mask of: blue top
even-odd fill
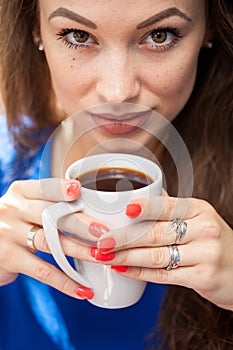
[[[98,308],[87,301],[78,300],[65,295],[50,287],[27,276],[19,275],[16,281],[0,288],[0,350],[25,350],[29,349],[38,350],[97,350],[107,346],[112,350],[127,349],[141,350],[146,348],[145,338],[156,325],[159,308],[167,286],[149,283],[143,296],[137,304],[123,309],[114,310]],[[50,177],[50,154],[46,157],[42,156],[45,145],[40,146],[37,150],[18,154],[8,134],[5,117],[0,115],[0,195],[4,194],[12,181],[19,179],[36,179],[40,177]],[[37,252],[39,256],[55,265],[53,258],[48,254]]]

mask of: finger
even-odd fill
[[[154,268],[154,269],[142,267],[130,267],[124,272],[119,272],[123,275],[129,278],[138,279],[136,280],[141,280],[154,283],[163,284],[179,285],[194,289],[197,284],[197,276],[195,271],[195,267],[191,266],[189,267],[178,267],[177,269],[173,269],[169,271],[163,268]]]
[[[195,265],[196,266],[180,267],[176,268],[169,271],[163,268],[155,268],[155,269],[140,267],[130,267],[125,271],[120,274],[130,278],[151,282],[154,283],[172,285],[178,285],[193,289],[203,296],[210,291],[211,293],[216,288],[219,283],[216,277],[216,274],[211,267],[204,269],[202,265],[199,266]]]
[[[84,230],[90,234],[92,231],[94,237],[100,237],[104,233],[109,231],[106,225],[102,224],[100,221],[80,212],[81,213],[71,213],[72,214],[64,216],[60,219],[58,223],[61,230],[68,230],[74,234],[78,234],[78,231],[83,232]],[[22,220],[26,223],[30,222],[38,225],[42,225],[42,213],[45,208],[55,203],[50,201],[32,200],[24,200],[19,205],[17,217]],[[96,232],[94,232],[94,227],[91,226],[95,226]]]
[[[151,221],[144,221],[119,229],[113,229],[104,235],[98,240],[97,245],[99,249],[104,251],[111,250],[117,251],[125,248],[142,247],[153,247],[161,246],[170,245],[175,243],[177,238],[177,233],[174,228],[172,222],[160,221],[155,222]],[[187,221],[187,227],[186,232],[179,243],[184,244],[190,242],[198,237],[197,226],[194,220],[192,219]],[[201,227],[199,224],[199,230]]]
[[[69,215],[65,216],[59,220],[58,225],[59,229],[66,232],[75,239],[80,239],[95,242],[102,235],[108,232],[109,228],[104,224],[98,220],[94,218],[80,212],[81,213],[73,213]],[[22,228],[22,232],[26,232],[29,231],[30,227],[34,225],[42,225],[42,213],[45,208],[46,207],[53,204],[53,202],[36,200],[25,200],[21,202],[19,207],[17,211],[17,217],[25,223]],[[28,229],[27,227],[28,223],[32,223]],[[21,225],[20,221],[19,223],[20,227]]]
[[[188,219],[199,215],[204,209],[206,202],[201,200],[190,198],[178,198],[163,196],[152,197],[154,198],[144,199],[139,199],[134,201],[127,205],[126,213],[129,217],[144,220],[146,219],[151,220],[172,220],[176,218]]]
[[[79,244],[92,246],[96,244],[97,238],[109,230],[107,226],[87,215],[82,213],[74,213],[65,217],[59,221],[58,230],[60,233],[60,239],[65,249],[65,254],[75,257],[86,257],[87,251],[83,254],[77,251],[77,245]],[[49,250],[43,228],[41,223],[42,203],[41,201],[30,201],[34,203],[32,207],[30,218],[33,218],[30,223],[18,220],[14,226],[17,227],[17,232],[10,229],[7,235],[12,241],[21,246],[28,247],[27,242],[27,236],[33,226],[38,225],[42,227],[37,229],[35,236],[34,234],[33,243],[37,250],[49,252]],[[29,220],[28,216],[26,215],[25,219]],[[72,241],[75,240],[76,244]]]
[[[107,233],[102,236],[97,242],[97,246],[100,250],[105,251],[111,250],[116,251],[121,250],[127,248],[127,249],[135,247],[153,247],[169,245],[176,243],[177,237],[177,232],[173,226],[173,222],[159,221],[155,222],[146,220],[148,221],[144,221],[130,225],[121,229],[113,229]],[[187,225],[182,238],[179,243],[182,244],[187,243],[191,241],[196,238],[194,231],[192,231],[193,226],[193,220],[189,220],[186,224]]]
[[[169,245],[164,247],[144,248],[137,248],[122,250],[114,253],[112,261],[107,261],[108,264],[116,265],[133,266],[137,266],[151,268],[165,268],[168,266],[171,259]],[[203,249],[200,249],[200,244],[195,242],[190,244],[177,246],[179,255],[179,266],[193,266],[199,263],[200,259],[200,254]],[[96,255],[101,261],[101,255]]]
[[[170,256],[168,247],[153,249],[150,253],[147,249],[143,252],[141,252],[141,261],[139,265],[128,264],[130,258],[129,256],[125,259],[117,255],[112,263],[113,266],[127,266],[127,269],[113,269],[116,271],[127,277],[155,283],[173,284],[185,286],[194,289],[206,287],[207,282],[213,274],[214,268],[211,267],[208,269],[209,264],[206,264],[207,268],[203,270],[203,264],[200,264],[200,259],[198,255],[190,257],[191,256],[190,252],[194,250],[192,246],[191,249],[185,249],[188,247],[182,246],[182,248],[179,247],[179,252],[181,261],[178,267],[170,270],[166,269],[170,261]],[[145,261],[146,257],[150,257],[150,263],[148,264],[149,260]],[[138,255],[138,250],[132,253]],[[212,269],[212,272],[208,271]]]
[[[163,188],[162,189],[162,196],[167,196],[168,198],[169,195],[167,191]]]
[[[12,265],[16,264],[15,265],[16,270],[20,262],[20,272],[48,285],[72,297],[79,299],[90,299],[94,296],[93,292],[89,289],[78,284],[54,266],[44,261],[38,257],[32,254],[30,254],[26,251],[22,249],[17,256],[17,261],[12,261]]]
[[[126,227],[119,229],[112,230],[100,237],[97,243],[98,248],[104,251],[114,250],[115,251],[127,248],[140,247],[147,247],[171,245],[177,243],[177,237],[180,245],[195,241],[207,239],[218,239],[221,232],[221,222],[217,219],[216,221],[216,212],[207,202],[207,205],[203,206],[203,212],[198,216],[185,220],[185,226],[178,227],[178,233],[176,230],[177,228],[172,221],[157,221],[147,220],[137,223],[132,224]],[[180,228],[181,230],[181,237],[180,234]]]
[[[90,255],[90,246],[88,245],[83,244],[83,242],[80,243],[78,240],[74,241],[65,235],[59,232],[59,239],[60,241],[65,255],[68,256],[81,259],[82,260],[86,260],[93,261],[93,259]],[[34,237],[34,245],[37,250],[45,252],[50,253],[50,249],[49,249],[43,228],[39,229]],[[26,243],[25,246],[27,246]]]
[[[36,200],[32,200],[25,199],[18,204],[17,214],[15,214],[20,220],[27,224],[29,223],[33,223],[38,225],[42,225],[42,213],[45,208],[55,203],[50,201]]]
[[[68,180],[57,178],[48,178],[50,179],[32,180],[20,181],[16,181],[10,186],[9,191],[18,192],[24,197],[28,199],[40,199],[57,202],[58,201],[68,201],[76,199],[79,195],[81,186],[79,182],[73,179],[72,180]]]
[[[96,242],[99,237],[108,232],[109,232],[109,228],[105,224],[98,220],[88,215],[79,212],[74,214],[69,215],[60,219],[58,225],[59,229],[68,233],[68,235],[75,239],[80,240],[80,239],[87,242]]]
[[[170,261],[170,253],[168,247],[160,248],[154,248],[150,250],[146,249],[122,251],[115,254],[115,258],[111,260],[111,265],[119,267],[124,266],[129,266],[124,274],[128,277],[159,283],[163,283],[178,284],[196,289],[203,290],[213,282],[215,281],[219,271],[221,271],[221,264],[224,254],[224,249],[221,250],[218,243],[213,244],[212,239],[206,240],[201,244],[198,242],[193,242],[190,244],[178,246],[180,261],[179,266],[175,269],[168,271],[165,269],[168,265]]]

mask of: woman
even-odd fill
[[[145,349],[144,338],[154,329],[151,339],[151,347],[165,349],[231,349],[233,345],[232,328],[233,323],[232,268],[233,264],[232,205],[232,106],[233,6],[231,0],[184,0],[110,1],[77,0],[72,2],[60,0],[54,2],[26,0],[12,2],[1,1],[1,58],[2,90],[6,109],[8,130],[3,116],[1,122],[1,141],[3,145],[1,153],[1,189],[0,234],[1,331],[0,346],[3,350],[47,347],[51,349],[87,349],[106,345],[115,348]],[[140,140],[144,146],[155,152],[166,175],[168,196],[165,201],[165,207],[158,218],[158,197],[149,202],[149,210],[143,210],[143,199],[128,206],[125,214],[131,217],[158,221],[139,243],[130,243],[108,231],[109,240],[100,237],[97,253],[62,236],[63,249],[68,256],[111,264],[118,273],[151,282],[141,301],[131,308],[119,310],[96,309],[87,303],[76,299],[92,299],[92,291],[75,283],[53,265],[41,226],[41,215],[45,201],[49,204],[62,200],[75,200],[80,192],[79,182],[61,180],[57,160],[66,140],[62,131],[56,135],[48,161],[52,171],[42,174],[50,179],[39,180],[39,163],[48,135],[68,116],[95,105],[127,103],[144,106],[158,112],[174,125],[186,143],[194,168],[194,192],[182,222],[181,237],[176,237],[176,232],[166,236],[166,227],[176,203],[176,182],[172,175],[174,170],[165,149],[157,150],[157,143],[152,143],[150,137],[135,129],[136,119],[129,121],[101,113],[95,116],[97,125],[104,126],[83,137],[75,144],[65,160],[67,164],[86,155],[89,149],[99,143],[125,136],[130,140]],[[82,223],[98,234],[109,229],[102,223],[91,225],[94,219],[77,214]],[[168,248],[177,240],[176,258],[172,260]],[[155,326],[162,297],[166,293],[161,309],[159,327]],[[124,249],[118,248],[117,240],[124,244]],[[64,223],[64,229],[68,231],[68,223]],[[187,234],[184,227],[187,223]]]

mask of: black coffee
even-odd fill
[[[123,191],[127,191],[144,187],[151,184],[154,181],[150,177],[142,172],[135,170],[124,168],[112,168],[108,167],[110,168],[106,168],[96,169],[82,174],[76,179],[81,182],[82,186],[89,189],[100,191],[119,192]]]

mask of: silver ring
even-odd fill
[[[173,220],[172,223],[172,228],[175,230],[176,234],[175,244],[178,244],[185,235],[187,231],[187,224],[186,222],[182,220],[177,218],[178,219]]]
[[[180,264],[180,256],[179,251],[177,245],[173,244],[175,245],[172,245],[168,246],[170,255],[170,261],[167,267],[166,266],[166,270],[171,271],[169,270],[177,268]]]
[[[37,250],[36,246],[35,248],[34,239],[36,234],[39,230],[41,227],[37,225],[33,225],[27,234],[27,244],[29,247],[30,248],[34,250]]]

